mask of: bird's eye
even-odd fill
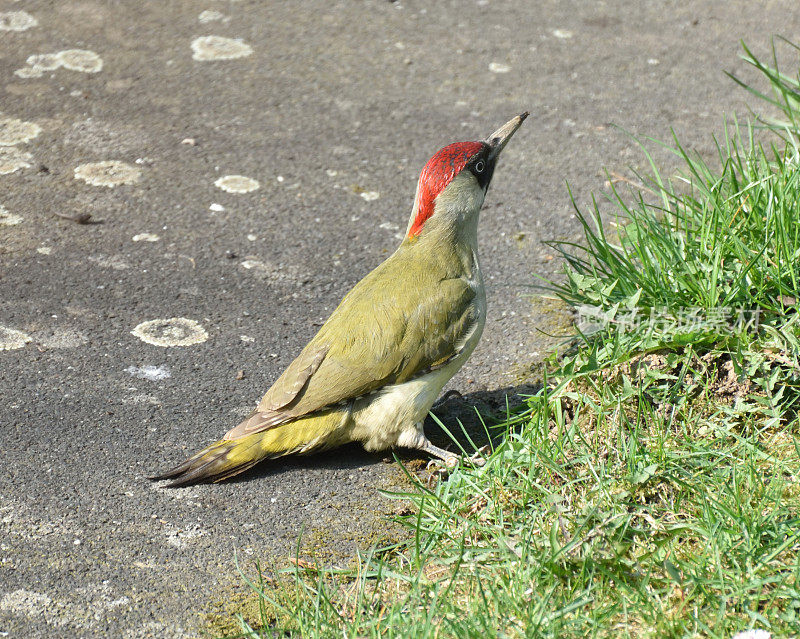
[[[480,160],[475,164],[474,170],[478,173],[482,173],[485,167],[485,163],[481,160]]]

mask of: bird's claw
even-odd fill
[[[467,458],[472,464],[478,467],[483,467],[486,463],[486,459],[485,455],[488,453],[490,448],[489,445],[484,445],[475,452],[474,454]]]
[[[443,459],[441,458],[435,458],[430,460],[426,466],[426,470],[427,470],[435,474],[440,474],[445,475],[459,464],[460,459],[456,454]]]
[[[480,448],[473,455],[466,457],[462,457],[455,454],[449,454],[445,457],[432,459],[427,464],[426,469],[434,473],[441,474],[446,474],[457,466],[462,461],[467,462],[478,467],[483,467],[486,462],[485,455],[489,449],[488,445]]]

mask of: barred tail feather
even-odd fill
[[[179,487],[201,482],[217,482],[225,480],[249,469],[261,461],[294,453],[306,453],[345,443],[341,436],[337,437],[336,432],[346,419],[339,411],[330,411],[322,414],[310,416],[260,432],[231,440],[219,440],[194,455],[178,466],[162,474],[149,478],[153,480],[173,480],[168,487]]]

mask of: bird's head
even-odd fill
[[[476,222],[500,152],[528,115],[527,111],[512,119],[484,140],[478,141],[453,143],[441,149],[427,162],[420,175],[414,205],[407,230],[407,238],[413,240],[426,232],[429,227],[453,227],[469,222]]]

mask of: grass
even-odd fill
[[[780,113],[744,124],[726,123],[712,164],[686,151],[677,139],[664,146],[682,159],[682,173],[666,179],[641,144],[650,166],[639,191],[610,193],[617,215],[604,227],[597,202],[588,212],[578,210],[584,233],[582,243],[556,245],[566,263],[563,281],[548,284],[549,292],[577,312],[579,334],[567,352],[552,356],[542,390],[508,415],[499,442],[482,467],[462,466],[431,488],[409,473],[414,490],[390,496],[412,503],[409,514],[398,517],[409,529],[409,541],[358,556],[355,567],[344,570],[321,567],[299,560],[286,580],[274,582],[246,568],[261,605],[257,619],[241,620],[242,636],[375,637],[730,637],[740,630],[760,628],[780,637],[800,634],[800,458],[797,411],[800,400],[800,271],[800,147],[800,80],[780,73],[776,59],[763,64],[745,46],[745,59],[771,84],[770,95],[737,81]]]

